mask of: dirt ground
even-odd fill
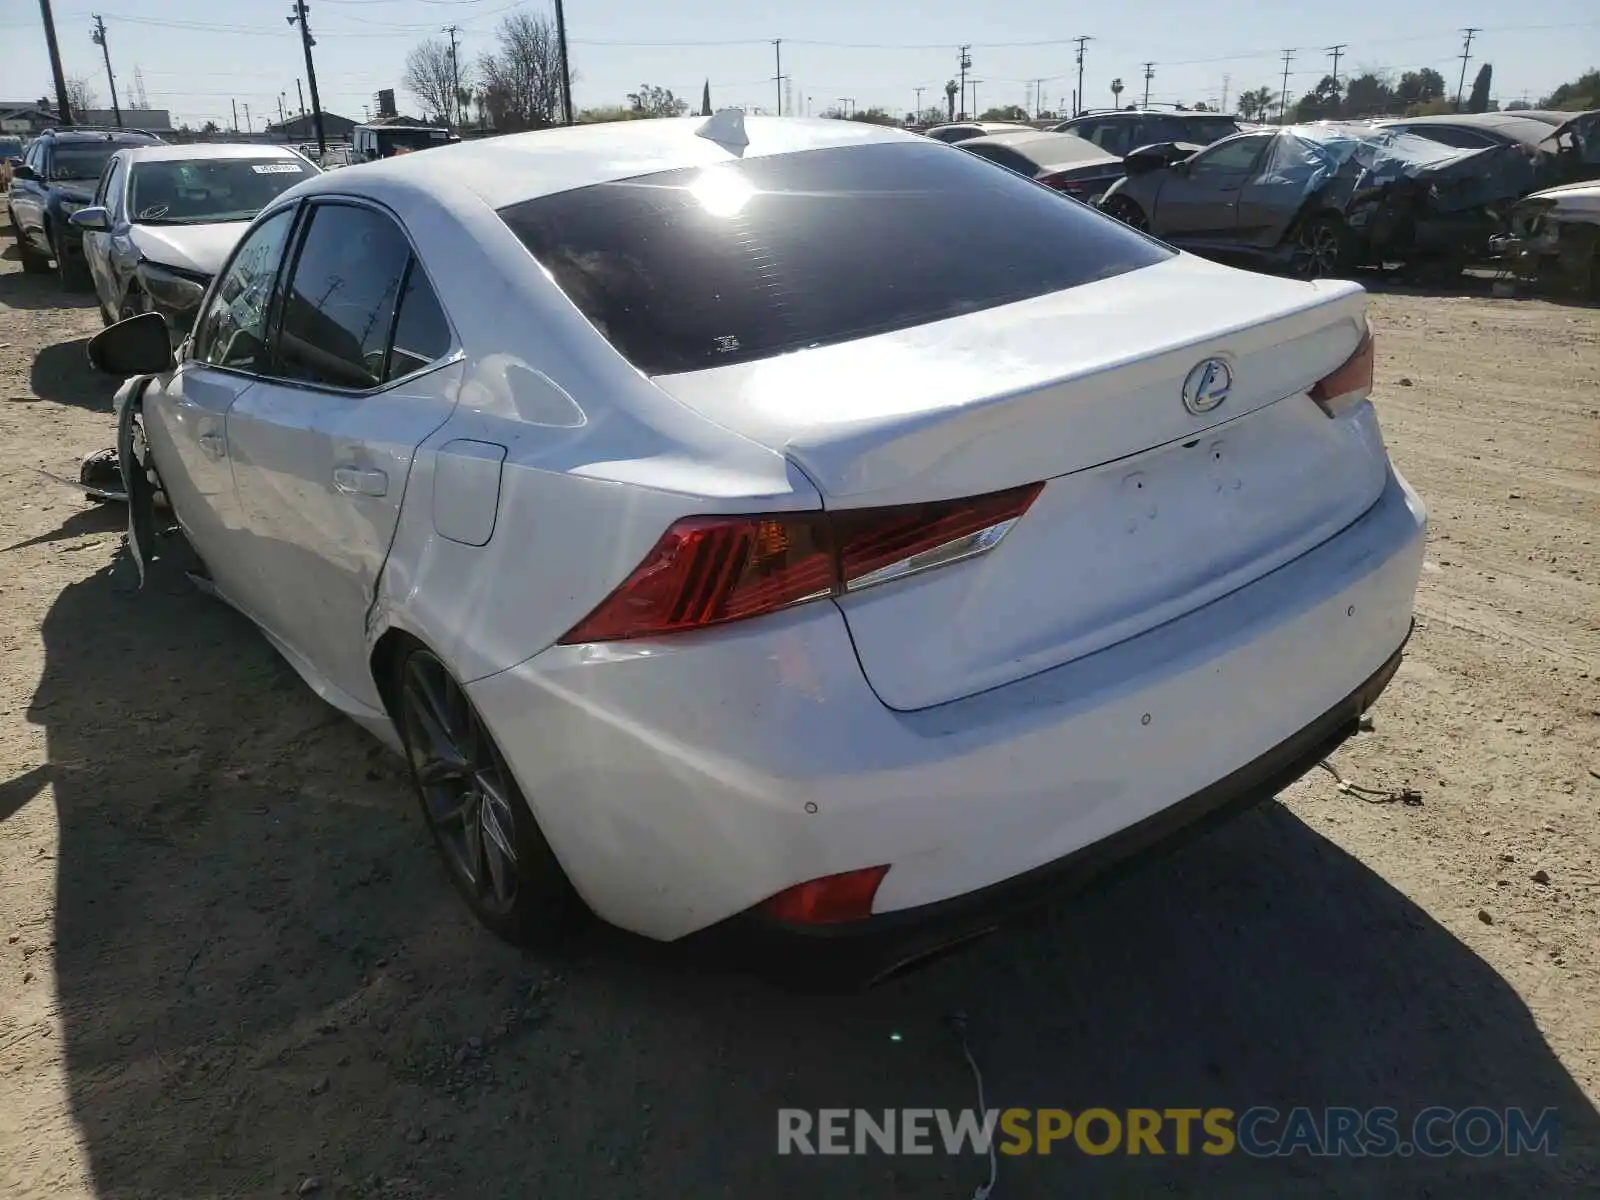
[[[140,593],[122,549],[121,514],[41,479],[109,442],[112,383],[86,366],[83,339],[100,325],[92,303],[20,272],[8,233],[0,240],[0,937],[0,1196],[506,1196],[969,1197],[988,1171],[977,1157],[779,1158],[778,1107],[975,1106],[974,1082],[946,1017],[964,1010],[990,1106],[1318,1106],[1558,1108],[1562,1135],[1555,1158],[1245,1159],[1055,1156],[1001,1159],[998,1198],[1067,1195],[1593,1195],[1600,1177],[1600,311],[1535,301],[1384,294],[1371,301],[1380,352],[1378,402],[1395,459],[1430,503],[1433,524],[1415,639],[1374,727],[1335,756],[1344,777],[1375,789],[1416,788],[1421,804],[1373,803],[1340,791],[1323,771],[1153,868],[860,997],[804,997],[602,930],[557,960],[520,955],[478,930],[451,892],[393,761],[321,704],[245,622],[166,572]]]

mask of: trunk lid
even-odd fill
[[[840,345],[654,380],[665,392],[706,417],[789,456],[816,484],[830,510],[961,498],[1047,479],[1033,507],[992,551],[970,560],[839,599],[868,679],[887,705],[920,709],[1021,678],[1135,635],[1243,585],[1310,548],[1359,516],[1382,492],[1388,463],[1370,411],[1330,420],[1303,393],[1349,357],[1364,331],[1364,293],[1350,283],[1305,284],[1253,275],[1180,256],[1161,264],[1049,296]],[[1212,358],[1226,364],[1233,383],[1222,403],[1200,413],[1184,401],[1185,379]]]

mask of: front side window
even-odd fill
[[[219,223],[250,220],[279,195],[316,172],[314,167],[297,159],[272,157],[256,159],[201,159],[143,162],[133,165],[129,191],[129,209],[132,219],[142,224],[175,225]]]
[[[283,311],[270,373],[282,378],[346,389],[366,390],[385,381],[389,346],[401,290],[411,258],[409,242],[392,219],[369,208],[326,202],[315,207],[284,291]]]
[[[1274,134],[1243,136],[1220,144],[1190,160],[1190,168],[1193,173],[1244,173],[1250,171],[1261,151]]]
[[[926,140],[819,149],[659,173],[543,196],[501,209],[499,214],[582,313],[625,358],[648,375],[728,365],[902,329],[1064,290],[1152,265],[1173,253],[1086,206],[1068,203],[1030,180]]]
[[[294,217],[293,206],[274,214],[248,233],[210,297],[209,305],[196,324],[197,359],[218,366],[255,371],[261,364],[273,287]]]
[[[114,157],[108,163],[102,176],[95,197],[95,204],[111,209],[124,172],[124,159]]]

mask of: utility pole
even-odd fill
[[[973,110],[972,119],[977,120],[981,111],[978,101],[977,86],[983,81],[974,78],[967,82],[971,90],[972,106]]]
[[[56,92],[58,121],[63,126],[71,126],[73,121],[56,34],[50,0],[40,0],[40,8],[46,35],[48,49]]]
[[[1228,95],[1231,77],[1228,73],[1224,73],[1222,78],[1223,80],[1221,99],[1218,111],[1225,113],[1228,111]]]
[[[773,43],[775,55],[775,73],[774,80],[777,91],[777,115],[781,117],[784,113],[784,85],[787,79],[783,72],[781,62],[781,39],[773,39]]]
[[[1082,104],[1085,49],[1086,42],[1094,39],[1090,37],[1081,35],[1073,39],[1076,45],[1077,85],[1074,101],[1074,116],[1080,115],[1080,108]]]
[[[232,130],[235,134],[239,131],[238,120],[238,108],[236,99],[230,101],[232,108]]]
[[[926,89],[920,86],[914,88],[916,100],[913,112],[916,119],[920,119],[922,108],[921,96]]]
[[[309,28],[308,7],[304,0],[295,0],[294,13],[287,18],[288,24],[299,24],[307,75],[307,79],[311,93],[313,121],[317,139],[319,156],[326,154],[326,143],[322,113],[311,51],[316,42]],[[248,104],[246,108],[248,122]]]
[[[1291,48],[1283,50],[1283,65],[1282,84],[1280,92],[1280,109],[1279,124],[1281,125],[1285,123],[1288,94],[1288,80],[1290,72],[1290,65],[1295,51]]]
[[[1470,56],[1471,45],[1474,35],[1482,30],[1477,27],[1468,27],[1463,30],[1465,41],[1463,52],[1461,56],[1462,66],[1455,105],[1456,112],[1461,111],[1465,76]]]
[[[847,120],[853,113],[855,99],[851,97],[837,97],[838,101],[844,106],[844,115]]]
[[[972,64],[970,52],[970,45],[959,46],[960,98],[960,111],[958,115],[958,119],[964,119],[966,115],[967,91],[967,73],[970,69]]]
[[[297,77],[296,81],[299,116],[304,117],[306,112],[302,87],[301,80]]]
[[[116,88],[115,78],[110,64],[108,43],[106,39],[104,22],[99,14],[94,14],[94,29],[92,35],[92,41],[101,47],[107,74],[116,125],[121,128],[123,124]]]
[[[1341,43],[1325,48],[1332,59],[1332,77],[1334,88],[1334,97],[1335,105],[1339,106],[1340,98],[1338,68],[1340,58],[1348,44]]]
[[[1148,109],[1149,105],[1149,100],[1150,84],[1153,78],[1154,73],[1153,69],[1155,62],[1145,62],[1144,80],[1145,84],[1143,107]]]
[[[281,90],[278,97],[279,124],[281,128],[285,124],[286,120],[285,109],[284,105],[285,93]]]
[[[454,112],[456,125],[462,124],[459,95],[460,91],[457,38],[460,26],[453,24],[442,30],[450,36],[450,48],[452,68],[452,92],[450,107]],[[448,124],[449,115],[447,112],[446,116]]]
[[[247,134],[253,134],[253,126],[251,120],[250,107],[247,101],[244,105],[246,128]]]
[[[562,88],[563,124],[570,126],[574,123],[570,69],[563,0],[554,0]]]

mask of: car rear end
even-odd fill
[[[1269,795],[1345,737],[1391,675],[1408,632],[1423,543],[1423,507],[1390,467],[1370,402],[1372,345],[1359,288],[1268,279],[1182,257],[1096,213],[938,146],[889,143],[760,158],[543,197],[501,215],[611,344],[674,402],[789,459],[817,491],[812,511],[765,512],[758,501],[691,505],[638,560],[617,562],[614,586],[553,647],[470,686],[574,884],[602,917],[659,939],[754,924],[807,941],[891,941],[884,963],[980,927],[1038,885],[1082,881],[1211,814]]]

